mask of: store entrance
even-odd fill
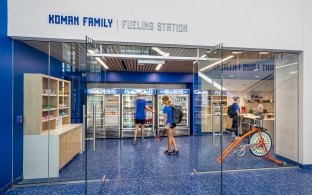
[[[15,120],[13,138],[14,150],[13,161],[15,178],[18,185],[76,182],[87,186],[86,191],[93,194],[96,185],[96,193],[101,192],[100,187],[107,181],[129,181],[135,178],[144,178],[149,182],[154,182],[152,178],[156,178],[161,182],[166,181],[161,178],[169,176],[178,179],[181,174],[187,176],[191,174],[207,174],[207,178],[203,177],[206,189],[210,189],[212,194],[220,191],[224,171],[232,171],[250,169],[277,168],[282,167],[273,161],[255,155],[249,152],[249,137],[244,138],[241,145],[246,146],[244,155],[236,148],[223,159],[219,160],[223,153],[235,140],[234,132],[226,130],[233,127],[233,120],[227,113],[229,105],[233,104],[235,97],[240,97],[239,105],[241,116],[238,127],[238,135],[242,136],[250,131],[254,125],[259,99],[264,107],[261,123],[271,138],[271,156],[280,160],[291,159],[287,165],[291,166],[298,162],[298,141],[294,135],[299,132],[295,125],[299,115],[281,115],[295,121],[291,128],[284,125],[278,118],[278,110],[285,112],[285,98],[292,101],[290,106],[298,108],[296,96],[288,96],[284,89],[297,81],[298,55],[289,53],[224,50],[222,45],[206,48],[185,48],[135,45],[114,45],[95,42],[87,37],[85,43],[73,43],[34,41],[14,41],[14,98],[13,103]],[[162,99],[166,94],[173,105],[181,106],[183,116],[181,121],[174,130],[174,135],[177,142],[178,155],[168,155],[164,152],[169,149],[167,139],[168,134],[164,127],[164,104]],[[139,92],[147,102],[147,106],[156,112],[146,112],[145,130],[142,137],[142,129],[138,130],[137,142],[133,145],[135,108],[134,104]],[[136,189],[143,187],[136,183]]]

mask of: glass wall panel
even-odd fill
[[[291,159],[284,158],[285,155],[277,156],[277,151],[281,145],[276,141],[280,139],[280,122],[277,120],[280,110],[288,109],[286,105],[282,103],[278,106],[277,102],[284,100],[276,93],[281,91],[281,81],[277,82],[277,76],[279,76],[279,80],[287,79],[290,77],[282,78],[284,77],[278,67],[287,64],[297,65],[292,67],[284,66],[292,69],[287,72],[292,78],[295,81],[298,69],[298,55],[293,54],[292,58],[285,58],[279,57],[287,55],[285,53],[281,54],[263,51],[227,51],[236,57],[223,66],[224,72],[224,87],[228,89],[228,102],[230,106],[233,103],[235,98],[239,98],[238,105],[240,109],[239,125],[238,136],[234,142],[240,142],[236,144],[232,144],[233,148],[224,161],[223,166],[224,170],[231,170],[254,169],[268,168],[284,166],[291,166],[297,163],[286,163]],[[292,83],[294,91],[292,98],[298,102],[298,81]],[[298,142],[297,137],[288,139],[295,145],[292,152],[297,153]],[[298,116],[295,114],[291,117],[294,126],[298,126]],[[291,135],[297,135],[299,128],[291,128]],[[291,104],[294,114],[298,112],[297,104]],[[229,123],[235,119],[228,117]]]
[[[205,188],[212,194],[221,194],[222,172],[222,161],[219,160],[224,143],[222,138],[224,135],[224,128],[226,125],[226,120],[224,120],[226,116],[227,102],[227,90],[221,86],[223,86],[223,71],[219,68],[224,62],[233,57],[224,55],[222,44],[220,44],[209,50],[204,50],[202,49],[198,50],[198,57],[205,59],[203,60],[198,60],[194,65],[194,79],[193,86],[194,90],[193,121],[193,130],[194,134],[193,141],[194,155],[193,153],[194,172],[198,174],[199,179],[204,181]]]
[[[57,115],[57,82],[50,78],[51,73],[49,51],[50,53],[50,46],[49,42],[37,42],[46,53],[39,51],[23,41],[13,40],[13,71],[14,76],[13,101],[13,114],[17,119],[13,126],[13,175],[17,179],[15,184],[23,184],[47,182],[59,172],[57,171],[49,165],[53,160],[50,155],[50,130],[55,128],[55,119]],[[28,42],[34,45],[35,42]]]
[[[17,179],[14,184],[18,185],[39,184],[60,182],[79,181],[84,183],[85,173],[85,164],[83,156],[82,143],[82,121],[77,120],[77,115],[82,115],[76,108],[80,106],[76,103],[77,95],[77,91],[82,90],[80,85],[72,78],[78,78],[74,74],[81,62],[79,55],[81,49],[78,44],[42,41],[26,41],[14,40],[14,55],[13,59],[14,75],[14,94],[13,106],[16,119],[13,132],[14,151],[13,166],[14,164],[13,173]]]

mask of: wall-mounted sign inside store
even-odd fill
[[[156,90],[154,89],[149,89],[151,88],[145,89],[137,89],[129,88],[127,89],[121,89],[121,94],[134,95],[139,95],[137,94],[146,95],[152,95],[156,94]]]
[[[233,64],[229,63],[227,64],[217,65],[213,67],[213,70],[217,70],[232,71],[272,71],[270,72],[274,71],[274,64],[267,63],[267,64]]]
[[[105,88],[89,88],[91,89],[87,89],[87,94],[94,95],[106,94],[110,94],[114,95],[116,94],[120,94],[120,89],[116,88],[107,89]]]
[[[184,33],[188,32],[188,24],[183,24],[167,22],[154,22],[150,21],[130,20],[123,20],[119,21],[118,19],[107,18],[105,17],[101,18],[97,17],[77,16],[66,15],[52,14],[48,14],[48,23],[51,25],[58,25],[81,26],[89,27],[110,28],[114,28],[118,30],[132,30],[153,31],[176,32],[180,32]]]
[[[159,89],[158,92],[158,94],[162,94],[173,95],[179,95],[188,94],[190,93],[189,89]]]

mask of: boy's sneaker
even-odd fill
[[[179,154],[179,151],[178,150],[174,150],[170,153],[175,154]]]

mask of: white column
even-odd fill
[[[300,155],[300,163],[305,165],[309,164],[310,166],[312,163],[312,122],[311,124],[312,116],[312,89],[311,85],[312,81],[312,26],[312,0],[304,0],[304,41],[303,39],[304,44],[303,65],[301,72],[302,76],[302,99],[301,97],[302,105],[302,109],[300,118],[302,121],[302,126],[300,129],[300,153],[303,155]]]

